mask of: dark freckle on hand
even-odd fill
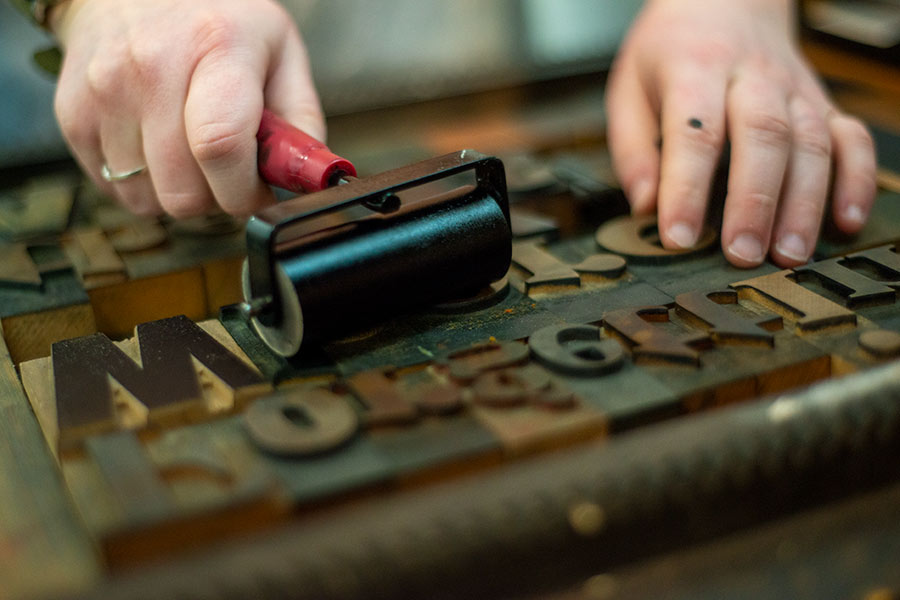
[[[688,124],[693,128],[697,129],[701,129],[703,125],[701,120],[700,120],[696,118],[693,118],[689,119]]]

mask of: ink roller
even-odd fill
[[[258,134],[260,173],[269,183],[297,192],[312,192],[266,208],[251,217],[247,224],[247,257],[243,271],[244,311],[257,335],[276,353],[287,357],[296,354],[304,342],[326,340],[367,327],[403,313],[476,292],[507,274],[511,258],[511,229],[503,165],[500,160],[468,149],[357,180],[353,164],[331,153],[324,145],[266,112]]]

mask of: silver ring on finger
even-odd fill
[[[104,180],[111,183],[123,181],[146,171],[146,165],[140,166],[131,170],[119,172],[112,172],[106,163],[103,163],[101,167],[101,175]]]

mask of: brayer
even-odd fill
[[[247,259],[243,270],[244,310],[257,334],[275,352],[286,357],[296,354],[304,342],[328,340],[425,306],[476,292],[506,274],[511,260],[511,228],[503,165],[500,160],[468,149],[357,180],[353,164],[331,153],[326,147],[267,111],[258,133],[260,173],[270,183],[297,192],[311,192],[261,210],[247,221]]]

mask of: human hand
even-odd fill
[[[164,211],[176,217],[196,216],[217,206],[234,215],[246,215],[273,201],[271,191],[257,174],[257,132],[264,106],[321,141],[325,136],[325,124],[309,70],[306,52],[290,15],[273,0],[153,0],[69,0],[53,9],[51,25],[66,53],[57,88],[55,107],[60,127],[77,160],[100,187],[137,214],[157,214]],[[111,183],[100,177],[104,163],[115,174],[146,166],[142,173]]]
[[[835,225],[848,234],[862,229],[874,199],[876,166],[873,141],[862,123],[836,109],[793,42],[793,3],[786,0],[652,0],[647,4],[625,40],[612,71],[607,93],[608,137],[615,167],[634,213],[648,213],[657,207],[660,238],[667,249],[693,246],[703,225],[711,182],[727,136],[731,146],[729,178],[721,236],[726,259],[738,267],[760,265],[768,252],[775,263],[785,268],[805,263],[813,253],[833,175],[832,208]]]

